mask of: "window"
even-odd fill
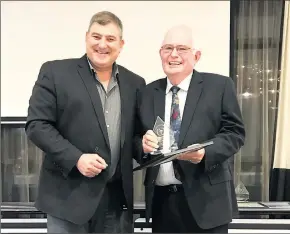
[[[23,127],[15,125],[5,125],[1,125],[1,171],[2,203],[20,202],[27,203],[34,201],[37,193],[37,187],[40,168],[43,156],[43,152],[40,150],[29,141],[26,135]]]

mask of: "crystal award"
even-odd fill
[[[236,196],[238,201],[248,201],[249,199],[249,193],[244,184],[240,181],[239,182],[236,188],[235,189]]]
[[[164,153],[164,145],[164,134],[166,131],[169,135],[169,140],[171,143],[173,138],[174,140],[174,135],[172,130],[168,127],[162,119],[158,116],[156,120],[153,128],[153,132],[155,133],[157,137],[158,143],[159,148],[151,153],[153,155],[158,155]],[[172,147],[169,148],[172,149]]]

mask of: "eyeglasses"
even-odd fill
[[[179,45],[175,46],[171,45],[165,45],[161,47],[161,50],[165,53],[169,53],[171,54],[176,47],[176,50],[179,55],[180,54],[184,54],[190,51],[191,50],[193,49],[184,45]]]

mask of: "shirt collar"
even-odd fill
[[[180,89],[187,92],[188,91],[192,76],[193,72],[191,73],[183,80],[182,81],[179,85],[177,85]],[[168,94],[169,93],[172,86],[173,86],[167,76],[167,81],[166,94]]]
[[[117,65],[115,61],[113,64],[112,72],[112,76],[115,78],[117,78],[119,73],[118,65]],[[90,68],[90,71],[96,74],[96,73],[88,57],[87,56],[87,60]]]

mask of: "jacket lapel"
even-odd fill
[[[202,84],[203,81],[201,75],[195,70],[192,76],[192,77],[188,92],[184,109],[183,114],[181,126],[179,140],[179,144],[177,145],[181,146],[183,142],[190,125],[199,100],[200,96],[202,92],[203,85]]]
[[[84,55],[80,60],[77,69],[82,80],[89,94],[95,112],[102,132],[109,148],[110,148],[108,134],[106,127],[106,124],[104,115],[101,101],[96,85],[95,78],[93,74],[90,70],[86,55]]]
[[[127,81],[126,80],[126,74],[124,74],[124,70],[120,67],[119,68],[119,73],[118,77],[120,93],[121,103],[121,145],[122,148],[125,140],[126,126],[127,122],[126,121],[126,112],[127,114],[129,110],[128,109],[129,102],[133,100],[130,100],[130,91],[131,89]]]
[[[148,115],[150,115],[154,114],[154,122],[152,128],[153,131],[154,124],[158,116],[165,122],[165,99],[166,93],[167,79],[165,78],[160,80],[154,90],[153,102],[154,112],[155,113],[148,113]],[[151,173],[152,177],[150,178],[154,179],[157,177],[160,166],[161,165],[159,165],[149,169]]]
[[[165,109],[165,101],[167,80],[165,79],[161,79],[158,86],[155,88],[154,97],[154,101],[153,99],[154,105],[154,114],[155,120],[154,120],[155,122],[158,116],[164,121],[165,121],[164,117]]]

